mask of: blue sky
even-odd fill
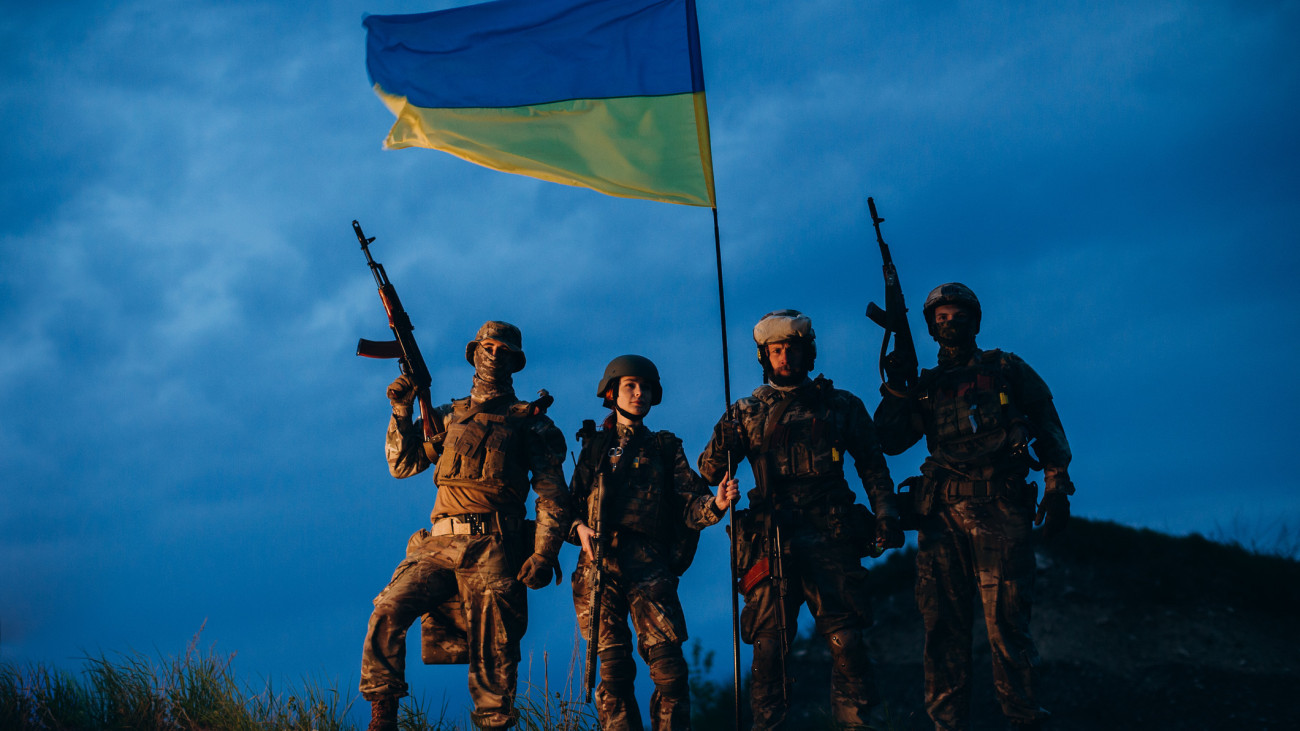
[[[708,210],[624,199],[486,170],[438,152],[380,150],[391,119],[365,78],[362,13],[422,12],[464,2],[151,2],[53,2],[10,8],[2,21],[0,183],[0,659],[74,666],[82,652],[179,652],[204,623],[202,643],[235,654],[240,675],[292,681],[311,676],[354,688],[368,607],[434,502],[429,478],[390,479],[381,452],[393,364],[353,357],[357,337],[384,338],[387,326],[349,222],[360,219],[412,316],[441,401],[466,393],[471,373],[462,346],[485,318],[520,325],[530,365],[515,380],[522,395],[546,387],[557,397],[551,414],[567,436],[601,411],[593,390],[607,360],[626,351],[651,356],[664,374],[665,398],[648,422],[682,435],[693,459],[724,406],[711,217]],[[1179,533],[1258,535],[1300,522],[1300,499],[1290,456],[1300,398],[1284,364],[1296,360],[1299,205],[1297,2],[938,3],[699,0],[726,282],[733,399],[759,384],[749,330],[764,311],[795,306],[812,316],[819,338],[818,369],[875,407],[878,331],[861,313],[883,290],[865,197],[875,196],[909,301],[916,310],[931,286],[955,279],[972,286],[986,306],[981,344],[1022,354],[1051,384],[1075,453],[1076,514]],[[725,535],[712,529],[681,588],[692,633],[722,657],[730,653]],[[525,656],[566,670],[574,631],[569,584],[534,594]],[[412,667],[413,684],[432,698],[464,703],[464,669]],[[897,480],[915,472],[921,452],[889,459]],[[935,350],[914,317],[923,364]]]

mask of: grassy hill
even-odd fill
[[[1261,731],[1296,728],[1300,705],[1300,562],[1194,537],[1181,537],[1075,518],[1064,536],[1039,548],[1033,628],[1043,662],[1042,703],[1054,712],[1053,729],[1249,729]],[[55,729],[354,729],[346,710],[359,701],[353,694],[325,688],[251,690],[231,675],[228,660],[193,650],[184,657],[158,662],[135,655],[89,659],[80,676],[36,667],[0,666],[0,730]],[[931,728],[922,710],[921,625],[913,597],[913,553],[896,552],[872,570],[877,618],[870,642],[882,696],[888,701],[890,731]],[[828,658],[821,638],[800,637],[790,667],[797,680],[792,709],[798,728],[830,728],[827,705]],[[731,728],[730,686],[701,681],[708,659],[695,647],[694,726],[701,731]],[[594,729],[588,706],[524,694],[523,729]],[[973,731],[1005,727],[993,695],[986,637],[977,621]],[[417,706],[405,705],[405,731],[455,728]]]

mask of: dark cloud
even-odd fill
[[[1,658],[67,663],[84,649],[180,651],[199,627],[249,674],[297,679],[318,672],[351,688],[368,607],[433,502],[428,478],[392,481],[380,457],[391,365],[353,357],[356,337],[383,338],[386,324],[348,222],[360,219],[414,319],[440,395],[448,399],[469,389],[462,346],[485,318],[520,324],[530,365],[518,378],[521,393],[550,388],[563,432],[601,413],[594,381],[611,356],[638,351],[659,362],[667,395],[650,419],[699,451],[724,403],[711,216],[707,210],[620,199],[489,171],[437,152],[379,150],[391,116],[367,88],[361,12],[418,12],[450,4],[143,3],[16,8],[4,25],[0,234],[0,470],[8,481],[0,496]],[[820,341],[819,369],[873,404],[879,333],[861,314],[882,289],[865,197],[876,196],[914,314],[931,286],[954,279],[969,283],[987,303],[982,342],[1021,353],[1051,384],[1076,453],[1079,513],[1174,531],[1258,531],[1267,516],[1294,523],[1300,512],[1285,446],[1296,431],[1285,409],[1300,396],[1277,369],[1294,358],[1297,198],[1295,4],[1073,3],[1038,6],[805,3],[700,5],[724,258],[733,399],[758,384],[749,328],[763,312],[792,305],[813,315]],[[683,582],[693,634],[724,656],[729,627],[724,534],[706,533],[698,566]],[[567,588],[533,594],[532,674],[563,674],[574,636]],[[414,684],[463,704],[464,670],[414,668]],[[916,470],[917,450],[890,461],[897,478]],[[934,350],[914,317],[923,362]]]

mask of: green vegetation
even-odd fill
[[[368,706],[354,691],[342,692],[330,685],[307,682],[301,689],[251,688],[237,681],[231,670],[231,657],[199,650],[197,636],[182,657],[155,660],[133,653],[85,658],[85,666],[78,674],[38,665],[22,667],[0,663],[0,729],[18,731],[94,731],[112,729],[139,731],[238,731],[242,729],[344,731],[359,729],[355,719],[368,715]],[[1075,518],[1066,534],[1042,548],[1046,556],[1074,571],[1104,576],[1106,591],[1122,591],[1126,598],[1170,607],[1194,605],[1207,599],[1257,611],[1256,616],[1292,616],[1300,601],[1300,562],[1295,561],[1297,532],[1283,530],[1254,544],[1216,542],[1198,535],[1176,537],[1108,522]],[[590,731],[596,728],[593,707],[577,698],[572,664],[563,690],[524,682],[517,703],[520,713],[519,727],[528,731]],[[729,676],[721,682],[710,680],[716,656],[697,641],[689,647],[694,727],[704,729],[731,727],[733,691]],[[870,567],[876,598],[909,596],[914,578],[914,551],[895,551]],[[402,731],[460,731],[462,723],[450,720],[448,707],[434,708],[416,697],[403,700],[399,721]],[[794,655],[819,663],[825,647],[819,638],[797,637]],[[813,727],[832,727],[819,698],[797,700],[815,710],[803,718]],[[904,708],[883,714],[885,728],[905,728]]]

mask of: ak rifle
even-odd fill
[[[597,466],[593,487],[593,497],[588,517],[589,527],[596,533],[591,538],[592,548],[593,572],[589,600],[590,617],[583,682],[583,690],[586,702],[590,703],[596,682],[596,669],[598,660],[602,597],[604,585],[603,561],[605,540],[603,534],[603,505],[606,488],[605,476],[607,471],[605,453],[596,456]],[[602,442],[593,441],[596,433],[594,420],[584,420],[582,429],[577,433],[585,448],[590,441],[593,448],[599,446]]]
[[[867,307],[866,316],[885,330],[879,360],[879,371],[882,382],[907,390],[916,384],[919,364],[907,316],[903,293],[889,248],[882,236],[880,225],[885,219],[879,217],[873,199],[868,196],[868,205],[881,255],[885,287],[885,305],[883,309],[872,302]],[[891,334],[894,341],[894,350],[889,352]]]
[[[385,359],[397,359],[402,373],[408,376],[414,384],[421,414],[426,455],[432,460],[437,436],[436,419],[430,400],[431,376],[414,338],[411,321],[402,304],[382,265],[374,260],[368,248],[375,238],[366,238],[358,221],[352,220],[352,226],[374,277],[380,298],[388,318],[389,326],[394,335],[394,340],[382,341],[359,339],[356,355],[363,357]]]

